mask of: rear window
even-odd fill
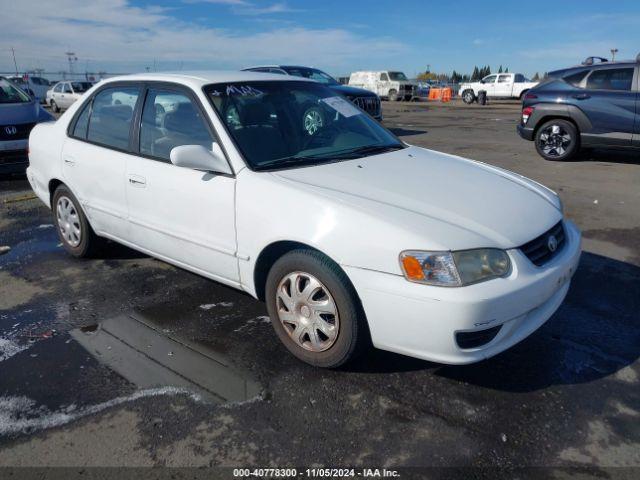
[[[631,90],[634,71],[634,68],[618,68],[614,69],[601,69],[593,71],[588,78],[586,87],[589,89],[598,89],[622,91],[627,91]]]
[[[579,85],[589,72],[589,70],[583,70],[563,77],[563,80],[571,85],[578,87]]]

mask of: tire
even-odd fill
[[[82,210],[77,199],[69,189],[64,185],[60,185],[55,191],[52,198],[52,209],[53,219],[60,241],[67,252],[73,256],[79,258],[91,257],[97,254],[102,246],[102,240],[95,233],[88,222],[86,216]]]
[[[51,105],[51,108],[55,113],[59,113],[60,111],[60,109],[56,102],[53,100],[51,100],[50,107]]]
[[[369,343],[368,329],[362,308],[354,288],[341,268],[333,261],[318,251],[307,249],[298,249],[287,253],[275,262],[267,277],[265,290],[267,307],[275,332],[288,350],[299,359],[311,365],[327,368],[336,368],[352,360],[364,350]],[[326,335],[319,328],[324,328]]]
[[[553,119],[543,124],[537,129],[534,140],[536,149],[539,155],[547,160],[562,161],[566,161],[574,158],[580,149],[580,138],[579,133],[575,125],[567,120],[557,119]]]
[[[471,104],[475,102],[476,101],[476,97],[474,91],[471,89],[466,89],[462,94],[462,99],[465,104]]]
[[[393,89],[388,92],[388,99],[390,102],[394,102],[398,101],[398,92],[394,89]]]

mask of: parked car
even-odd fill
[[[488,75],[478,82],[464,83],[459,87],[459,94],[465,103],[470,104],[477,100],[480,91],[486,92],[486,98],[505,98],[522,99],[530,89],[535,87],[538,83],[528,80],[524,75],[517,73],[500,73]]]
[[[391,71],[359,71],[351,74],[349,81],[350,86],[361,88],[374,92],[381,97],[391,101],[406,100],[410,100],[417,96],[418,91],[418,87],[417,83],[410,81],[403,72]]]
[[[37,125],[31,133],[28,179],[37,196],[50,208],[62,245],[72,256],[83,257],[96,253],[105,237],[265,300],[275,332],[291,353],[312,365],[336,368],[372,344],[379,348],[447,364],[465,364],[491,357],[527,337],[550,317],[564,299],[581,253],[581,234],[572,222],[564,218],[560,197],[538,183],[493,166],[408,145],[326,85],[292,76],[246,72],[215,72],[204,74],[140,74],[101,81],[55,123]],[[306,129],[303,114],[311,102],[327,120],[314,134]],[[136,98],[133,104],[116,104],[114,98]],[[173,104],[170,113],[158,105]]]
[[[640,148],[640,117],[638,93],[640,89],[640,54],[636,61],[627,61],[594,63],[591,57],[581,65],[549,73],[545,82],[530,91],[524,98],[521,121],[517,129],[522,138],[535,142],[536,151],[544,158],[551,160],[569,160],[577,154],[581,147],[611,147]]]
[[[321,83],[347,98],[353,103],[377,120],[382,121],[382,113],[380,99],[376,94],[364,89],[347,86],[340,83],[328,74],[316,68],[297,66],[271,65],[267,66],[259,66],[246,68],[242,71],[248,71],[289,75],[299,77],[312,79]],[[309,125],[313,125],[313,118],[312,121]]]
[[[52,120],[52,116],[42,108],[36,100],[6,78],[0,76],[0,174],[15,173],[23,173],[28,163],[27,149],[29,133],[36,123]]]
[[[62,81],[59,82],[47,92],[47,103],[53,111],[58,112],[63,109],[67,109],[94,85],[90,82],[78,81]]]
[[[49,81],[42,77],[28,75],[10,77],[8,79],[42,103],[46,103],[46,96],[47,92],[50,88]]]

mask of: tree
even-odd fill
[[[531,80],[535,82],[540,80],[540,76],[538,72],[537,71]]]
[[[505,73],[509,73],[509,68],[507,67],[506,66]]]
[[[500,65],[498,73],[503,73],[503,69],[502,65]]]
[[[475,66],[473,72],[471,76],[471,82],[476,81],[480,79],[480,74],[479,70],[477,66]]]

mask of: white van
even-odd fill
[[[406,100],[410,100],[417,95],[417,84],[409,80],[403,72],[393,71],[359,71],[351,74],[349,80],[349,86],[362,88],[376,93],[377,95],[390,101]]]

